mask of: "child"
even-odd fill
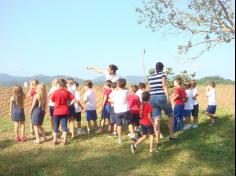
[[[138,86],[137,85],[133,85],[132,87],[131,85],[131,92],[128,98],[130,109],[131,120],[133,127],[134,125],[134,130],[137,131],[139,130],[140,112],[140,110],[141,104],[139,96],[136,95],[136,94],[138,90]]]
[[[72,105],[75,101],[75,99],[74,97],[66,88],[66,81],[63,79],[61,79],[59,83],[59,89],[54,92],[51,98],[52,102],[56,103],[55,104],[54,109],[54,118],[53,116],[54,122],[54,131],[53,140],[53,144],[56,145],[58,144],[57,139],[57,135],[60,122],[61,123],[63,134],[62,136],[64,145],[68,144],[67,143],[67,131],[68,133],[67,125],[68,121],[69,111],[68,101],[70,101]]]
[[[83,99],[86,105],[86,110],[87,122],[87,133],[89,134],[91,131],[91,121],[93,121],[95,130],[97,130],[98,126],[97,124],[97,120],[96,103],[96,95],[94,91],[92,90],[93,86],[93,83],[89,80],[84,82],[84,87],[85,91],[86,91]]]
[[[215,115],[216,111],[217,104],[216,101],[216,91],[215,86],[216,88],[216,84],[215,82],[211,82],[209,86],[208,84],[206,91],[206,94],[208,98],[208,106],[206,115],[210,117],[211,119],[211,125],[214,125],[219,118]]]
[[[196,87],[197,86],[197,82],[194,80],[191,81],[191,86],[193,93],[193,99],[194,107],[193,105],[192,115],[194,119],[194,124],[193,128],[196,129],[194,128],[198,128],[198,123],[199,107],[199,103],[197,99],[197,98],[199,95],[198,91]]]
[[[112,85],[112,81],[108,80],[107,79],[106,84],[104,88],[104,95],[103,102],[102,117],[100,126],[99,133],[103,133],[104,132],[105,122],[106,124],[106,119],[108,119],[109,127],[109,132],[111,131],[110,120],[111,103],[109,101],[109,95],[110,95],[112,91],[111,87]]]
[[[67,102],[69,103],[69,121],[70,131],[72,139],[74,139],[75,135],[75,129],[74,124],[75,116],[74,118],[75,114],[75,108],[74,104],[71,104],[71,102]],[[68,78],[67,81],[67,90],[73,95],[75,95],[76,87],[74,80],[72,78]]]
[[[191,114],[191,113],[193,109],[193,103],[194,105],[193,98],[193,91],[191,87],[191,83],[190,81],[186,81],[185,86],[186,97],[186,101],[184,107],[184,117],[186,120],[186,126],[183,128],[186,130],[191,128],[192,126],[190,122]]]
[[[40,85],[40,83],[37,87],[37,92],[35,96],[34,97],[30,112],[31,112],[32,118],[32,123],[34,126],[34,128],[36,139],[34,142],[37,144],[40,144],[41,142],[40,138],[39,131],[43,138],[43,141],[46,141],[47,139],[45,133],[44,128],[42,127],[45,115],[45,111],[47,107],[47,96],[46,89],[45,85]]]
[[[130,108],[128,102],[129,91],[126,88],[126,80],[124,79],[119,79],[117,82],[117,87],[118,87],[114,92],[112,96],[111,102],[114,103],[114,110],[116,118],[117,129],[118,135],[118,144],[122,145],[122,128],[123,122],[124,120],[128,121],[128,126],[132,125],[130,121]],[[132,134],[135,132],[131,131]]]
[[[117,87],[117,83],[115,82],[116,83],[112,83],[112,91],[110,95],[109,96],[109,101],[111,104],[110,119],[111,132],[112,131],[113,131],[112,134],[110,135],[115,136],[117,136],[117,128],[115,116],[114,107],[114,103],[112,101],[114,93],[115,92]],[[113,130],[112,129],[113,127]]]
[[[83,130],[82,131],[81,120],[81,110],[83,110],[83,107],[80,102],[81,100],[80,92],[80,88],[79,83],[76,83],[76,87],[75,96],[76,101],[74,105],[75,107],[75,114],[74,116],[76,120],[77,124],[77,133],[78,135],[82,135],[85,134]]]
[[[58,90],[59,86],[59,79],[54,79],[52,82],[52,86],[48,94],[49,104],[49,109],[51,120],[51,127],[53,131],[54,128],[53,119],[54,105],[54,104],[51,99],[52,94],[57,90]]]
[[[10,109],[11,117],[14,123],[15,129],[15,141],[18,142],[26,142],[25,131],[25,121],[24,104],[25,95],[24,93],[21,86],[15,86],[13,89],[12,96],[10,99]]]
[[[131,152],[136,154],[137,146],[146,140],[148,134],[150,138],[150,153],[153,153],[154,151],[153,147],[154,145],[154,123],[152,117],[152,113],[153,111],[152,106],[149,101],[150,101],[150,93],[148,92],[143,92],[142,97],[141,115],[141,122],[140,120],[142,131],[142,137],[138,139],[138,141],[134,144],[131,145]]]
[[[146,86],[145,83],[139,83],[139,88],[137,92],[136,93],[137,97],[138,95],[140,99],[140,102],[142,102],[142,93],[146,90]]]
[[[30,83],[30,89],[27,95],[27,98],[31,97],[32,101],[33,99],[36,94],[37,84],[38,86],[39,82],[38,80],[31,80]],[[34,135],[34,126],[30,121],[30,131],[31,135]],[[32,120],[32,117],[31,118]]]
[[[174,100],[175,104],[174,111],[174,132],[176,132],[183,129],[184,124],[183,121],[184,105],[185,100],[186,102],[186,94],[185,90],[181,87],[182,85],[182,80],[181,78],[177,78],[176,80],[175,78],[174,84],[175,88],[174,93]]]

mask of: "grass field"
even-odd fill
[[[59,145],[55,147],[49,142],[39,145],[35,145],[32,138],[24,144],[14,143],[13,125],[9,119],[1,117],[0,124],[0,176],[15,176],[13,175],[29,176],[35,175],[42,176],[59,176],[63,175],[94,176],[159,176],[189,176],[193,175],[222,176],[233,176],[235,173],[235,121],[234,110],[220,109],[218,112],[220,119],[219,123],[213,127],[209,126],[209,121],[201,112],[200,121],[201,123],[199,128],[181,132],[178,135],[179,139],[175,142],[171,142],[167,140],[166,119],[163,119],[164,144],[161,148],[159,153],[149,155],[148,142],[147,140],[139,149],[138,153],[134,155],[130,153],[130,142],[127,137],[125,142],[122,146],[116,145],[116,139],[104,135],[92,134],[81,137],[69,142],[68,146]],[[50,136],[50,131],[49,118],[47,118],[45,126]],[[27,132],[29,132],[28,126],[27,124]]]

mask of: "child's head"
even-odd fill
[[[16,103],[17,107],[23,108],[24,101],[25,95],[21,86],[17,85],[13,88],[13,97]]]
[[[211,82],[210,85],[213,89],[214,88],[216,87],[216,83],[215,82]]]
[[[150,93],[151,92],[146,91],[142,93],[142,102],[149,102],[150,100],[150,96],[151,98]]]
[[[126,86],[126,80],[124,79],[119,79],[117,82],[117,87],[120,87],[118,88],[124,89]]]
[[[39,81],[37,80],[31,80],[30,83],[30,88],[35,88],[36,90],[36,88],[39,83]]]
[[[117,84],[118,83],[114,82],[112,84],[112,89],[116,89],[117,88]]]
[[[38,84],[37,87],[37,93],[39,97],[39,101],[41,105],[41,107],[45,110],[47,107],[47,95],[46,86],[43,84]]]
[[[75,83],[76,89],[77,90],[79,91],[80,87],[80,86],[78,82]]]
[[[145,83],[139,83],[139,89],[144,90],[146,89],[146,87]]]
[[[92,89],[93,88],[93,84],[92,81],[88,80],[84,82],[84,85],[85,89]]]
[[[69,77],[66,81],[68,85],[71,85],[75,83],[74,79],[70,78]]]
[[[107,80],[105,85],[110,88],[112,88],[112,81],[111,80]]]
[[[176,78],[174,81],[174,86],[176,87],[177,86],[181,86],[182,84],[182,79],[180,78]]]
[[[109,74],[116,74],[116,73],[118,69],[118,67],[116,65],[112,64],[110,66],[109,64],[109,69],[108,70]]]
[[[52,87],[58,87],[59,85],[60,80],[58,79],[54,79],[52,82]]]
[[[188,80],[187,80],[184,85],[185,87],[185,89],[190,89],[191,87],[191,82]]]
[[[132,85],[131,87],[131,91],[132,93],[136,93],[137,92],[139,87],[136,85]]]
[[[191,86],[192,88],[196,88],[197,84],[197,81],[196,80],[192,80],[191,82]]]
[[[59,83],[59,87],[62,88],[66,88],[67,84],[66,80],[64,79],[60,79]]]

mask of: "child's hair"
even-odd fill
[[[216,83],[215,82],[211,82],[210,85],[211,86],[214,88],[216,87]]]
[[[31,88],[36,88],[39,83],[39,81],[37,80],[31,80],[30,83]]]
[[[188,80],[187,80],[184,85],[185,85],[186,90],[187,89],[191,88],[191,82]]]
[[[146,102],[150,101],[150,96],[151,98],[150,92],[146,91],[142,93],[142,102]]]
[[[69,78],[65,81],[68,83],[74,83],[75,82],[73,78]]]
[[[58,79],[54,79],[52,82],[52,87],[57,87],[59,84],[60,80]]]
[[[112,81],[111,80],[107,80],[106,82],[106,86],[110,88],[112,87]]]
[[[116,65],[112,64],[110,65],[109,66],[110,70],[112,70],[115,74],[118,69],[118,67]]]
[[[46,111],[47,105],[47,95],[46,86],[42,84],[39,84],[37,87],[37,95],[39,99],[38,98],[39,103],[44,111],[45,109]]]
[[[24,107],[24,103],[25,95],[21,86],[17,85],[13,88],[13,98],[16,103],[16,105],[18,108],[22,108]]]
[[[131,87],[131,91],[135,93],[138,91],[138,86],[136,85],[132,85]]]
[[[117,85],[119,88],[123,88],[122,89],[126,87],[126,80],[124,79],[120,79],[117,81]]]
[[[160,62],[159,61],[156,65],[156,71],[157,73],[162,72],[163,72],[164,66],[164,64]]]
[[[181,78],[177,78],[174,80],[178,83],[177,84],[181,86],[182,84],[182,79]]]
[[[65,79],[60,79],[59,84],[60,87],[62,88],[66,88],[66,85],[67,83]]]
[[[146,89],[146,84],[144,83],[139,83],[139,88],[142,89]]]
[[[76,89],[77,88],[81,87],[80,86],[78,82],[75,82]]]
[[[85,86],[91,89],[93,86],[93,85],[92,81],[88,80],[84,82],[84,86]]]
[[[117,83],[115,82],[112,83],[112,88],[115,89],[117,88]]]

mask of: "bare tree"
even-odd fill
[[[195,56],[190,59],[195,59],[199,57],[207,51],[221,43],[229,43],[235,39],[235,19],[232,0],[188,0],[184,1],[176,0],[143,0],[143,7],[135,9],[140,14],[138,23],[141,24],[143,23],[154,32],[163,28],[166,30],[172,30],[183,33],[190,34],[191,38],[187,43],[179,45],[178,50],[179,54],[186,54],[192,48],[200,46],[201,48],[200,52]]]

